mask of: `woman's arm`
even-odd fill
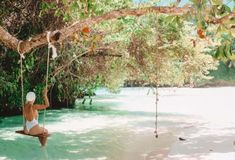
[[[38,104],[35,104],[34,107],[35,109],[40,110],[45,109],[49,107],[49,101],[47,95],[47,89],[46,87],[43,91],[44,103],[46,104],[40,104],[42,105]]]

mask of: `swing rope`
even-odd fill
[[[23,53],[20,52],[20,45],[22,42],[23,41],[19,41],[17,46],[17,50],[20,55],[20,69],[21,83],[21,101],[22,107],[23,121],[23,130],[24,128],[25,123],[24,112],[24,91],[23,76],[23,61],[24,57]]]
[[[156,108],[155,112],[156,110],[155,117],[155,129],[154,134],[155,132],[155,137],[158,138],[158,101],[159,101],[158,97],[159,95],[158,90],[158,86],[156,86],[156,97],[155,104],[156,102],[155,106],[156,104]]]
[[[48,83],[49,71],[49,67],[50,53],[50,49],[52,45],[50,42],[50,33],[52,32],[47,32],[47,37],[48,45],[47,60],[46,76],[46,87],[44,88],[48,89]],[[44,132],[45,130],[45,126],[46,112],[46,107],[44,110],[43,126]]]
[[[50,53],[50,49],[52,49],[52,59],[55,59],[57,57],[57,53],[56,48],[50,41],[51,32],[49,31],[48,30],[47,35],[48,48],[47,57],[47,61],[46,76],[46,89],[48,89],[48,85],[49,69]],[[43,128],[45,132],[45,127],[46,111],[46,107],[44,110],[43,126]]]

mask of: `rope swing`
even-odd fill
[[[23,54],[23,53],[20,52],[20,45],[22,42],[23,41],[19,41],[17,46],[17,50],[20,55],[20,68],[21,82],[21,102],[22,108],[23,122],[23,130],[24,128],[25,123],[24,112],[24,91],[23,76],[23,59],[25,58]]]
[[[16,131],[16,133],[17,133],[34,137],[38,137],[40,142],[42,146],[44,146],[48,135],[41,134],[39,135],[33,135],[25,134],[24,131],[25,122],[24,113],[24,87],[23,70],[23,59],[25,58],[23,54],[23,53],[20,52],[20,46],[22,42],[23,41],[19,41],[17,46],[17,50],[20,55],[20,68],[21,86],[21,100],[22,106],[23,124],[23,130]],[[48,85],[49,69],[50,53],[50,49],[52,49],[52,57],[53,59],[57,57],[57,52],[55,47],[50,41],[50,36],[51,32],[47,32],[48,50],[47,55],[46,72],[46,80],[45,84],[46,90],[48,87]],[[46,113],[46,109],[44,109],[43,121],[43,125],[44,131],[45,133],[45,125]]]

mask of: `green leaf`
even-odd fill
[[[220,55],[219,49],[217,49],[215,55],[213,56],[217,59],[219,59]]]
[[[67,3],[67,0],[62,0],[62,3],[65,4]]]
[[[197,5],[202,4],[203,5],[207,3],[207,0],[190,0],[193,4]]]
[[[223,3],[223,1],[221,0],[210,0],[211,4],[214,5],[222,5]]]
[[[79,9],[79,5],[77,1],[74,1],[71,6],[71,9],[75,11],[75,10]]]
[[[87,5],[89,11],[90,10],[91,10],[93,5],[92,2],[92,0],[88,0],[88,5],[87,3],[88,7]]]
[[[218,60],[223,60],[228,57],[227,56],[225,53],[225,45],[221,45],[223,46],[219,46],[216,51],[215,58],[220,59]]]
[[[219,25],[219,27],[217,29],[216,34],[217,36],[221,36],[223,33],[227,33],[228,32],[228,28],[224,25],[223,24]]]
[[[58,17],[62,15],[62,13],[60,9],[57,9],[54,14],[54,15]]]
[[[224,4],[225,10],[226,11],[230,13],[231,12],[231,8],[229,6],[225,5]]]
[[[215,11],[216,15],[221,16],[223,16],[231,12],[231,10],[229,6],[225,5],[220,5],[216,7]]]
[[[199,26],[204,30],[206,30],[208,26],[208,25],[204,19],[203,18],[200,22],[200,25]]]
[[[65,13],[63,19],[65,22],[69,21],[71,17],[70,16],[68,13]]]
[[[231,51],[231,47],[230,44],[226,44],[224,48],[224,52],[225,56],[226,57],[230,59],[230,58],[232,55]]]
[[[62,89],[63,87],[62,83],[61,85],[60,83],[58,86],[58,89]]]
[[[231,51],[234,55],[235,53],[235,38],[234,38],[231,43]]]
[[[174,16],[167,16],[165,19],[165,21],[169,24],[170,22],[171,24],[174,18]]]

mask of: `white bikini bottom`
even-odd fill
[[[26,120],[26,128],[29,132],[30,130],[30,129],[37,125],[38,125],[38,120],[34,119],[31,121]]]

